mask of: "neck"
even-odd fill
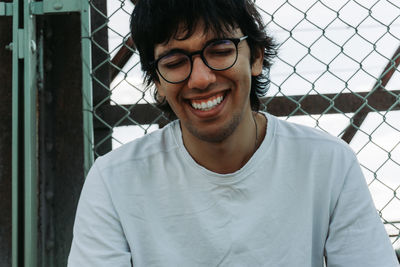
[[[214,172],[223,174],[235,172],[244,166],[249,160],[263,141],[266,131],[266,120],[263,114],[249,112],[242,120],[235,131],[228,137],[222,141],[217,143],[200,140],[183,131],[183,140],[186,148],[192,157],[197,163]]]

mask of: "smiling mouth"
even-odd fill
[[[194,99],[189,101],[191,106],[195,109],[197,110],[206,111],[210,110],[218,106],[224,99],[226,95],[226,94],[222,92],[223,93],[219,93],[209,98],[203,99]]]

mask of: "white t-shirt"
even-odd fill
[[[197,164],[184,147],[178,120],[161,129],[121,147],[97,159],[85,182],[78,206],[74,228],[74,237],[68,263],[69,267],[134,266],[181,266],[188,267],[205,266],[254,267],[259,266],[324,267],[324,254],[327,259],[327,266],[370,267],[391,267],[398,266],[394,251],[374,206],[364,178],[354,154],[344,142],[317,130],[279,120],[272,115],[266,114],[268,121],[267,133],[262,144],[245,166],[231,174],[217,174]]]

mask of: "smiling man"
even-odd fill
[[[244,36],[240,29],[233,25],[224,30],[219,34],[226,37],[219,37],[211,31],[205,32],[206,27],[203,21],[199,21],[190,37],[185,39],[188,29],[178,32],[176,37],[165,44],[157,44],[154,49],[154,55],[157,59],[154,64],[157,72],[161,78],[155,81],[159,96],[165,99],[180,121],[180,125],[184,145],[193,158],[201,165],[212,171],[219,173],[229,173],[240,169],[249,159],[261,142],[265,134],[266,124],[265,116],[252,111],[249,98],[252,78],[262,74],[263,51],[261,46],[254,48],[254,58],[250,60],[251,51],[247,43],[248,36]]]
[[[269,114],[259,111],[259,97],[265,94],[268,81],[265,76],[275,52],[272,40],[266,33],[260,16],[251,0],[139,0],[132,15],[131,30],[138,50],[148,86],[155,85],[155,97],[160,107],[168,113],[176,115],[177,119],[162,129],[134,141],[97,159],[85,182],[78,207],[74,229],[74,237],[69,258],[69,266],[259,266],[359,266],[390,267],[397,266],[393,249],[374,206],[355,155],[347,145],[340,140],[313,129],[281,121]]]

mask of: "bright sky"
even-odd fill
[[[389,1],[381,0],[338,0],[332,1],[298,0],[294,1],[276,0],[263,1],[256,0],[266,23],[268,31],[280,45],[279,54],[269,74],[272,83],[267,96],[272,96],[334,93],[363,92],[369,91],[400,44],[400,2],[396,0]],[[370,113],[350,145],[357,154],[365,175],[376,206],[386,220],[397,221],[397,227],[400,227],[400,145],[400,110],[390,112]],[[111,85],[114,104],[146,103],[141,98],[143,94],[142,75],[136,54],[123,69],[128,75],[120,74]],[[130,1],[108,0],[109,32],[109,44],[111,56],[115,54],[120,46],[123,38],[129,34],[129,15],[134,7]],[[339,137],[347,125],[352,114],[332,114],[334,115],[300,116],[285,118],[291,121],[319,128]],[[113,148],[158,128],[154,125],[115,127]],[[386,87],[387,90],[400,90],[400,71],[397,70]],[[399,233],[399,229],[386,224],[388,232],[395,235]],[[146,101],[153,102],[150,91],[145,93]],[[395,246],[400,246],[400,240],[396,240]],[[396,190],[397,197],[393,198]]]

